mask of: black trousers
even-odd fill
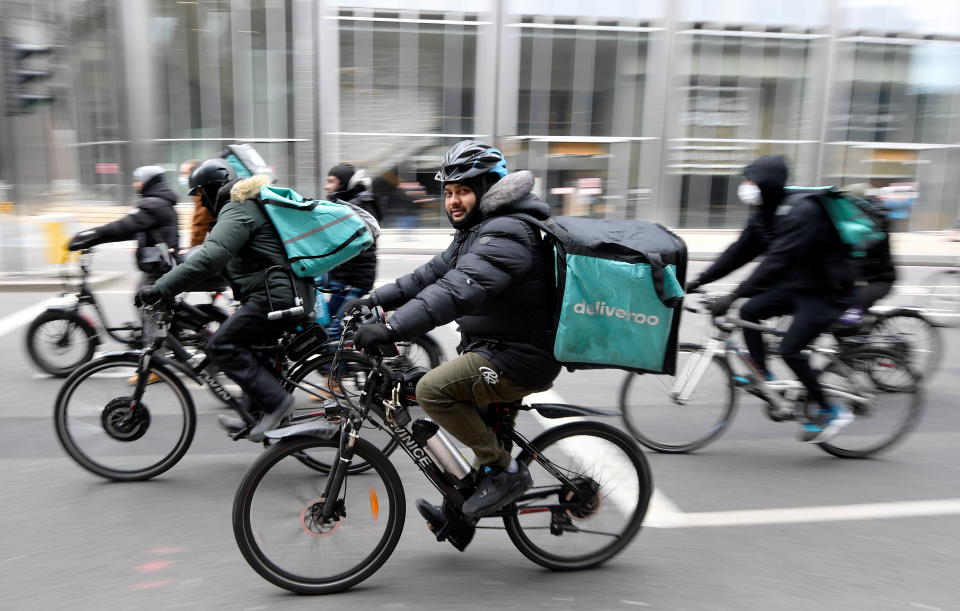
[[[852,305],[859,307],[865,312],[877,302],[889,294],[892,291],[893,281],[871,281],[864,285],[856,287]]]
[[[815,373],[809,365],[808,356],[802,352],[819,335],[829,327],[849,305],[851,298],[849,292],[839,296],[800,294],[788,289],[774,289],[750,299],[740,309],[740,318],[755,323],[775,316],[792,315],[792,322],[780,344],[780,352],[784,361],[808,391],[808,403],[814,403],[827,407]],[[763,338],[760,332],[743,328],[744,340],[752,358],[762,371],[767,371]]]
[[[211,360],[231,379],[242,389],[254,406],[270,413],[279,407],[288,395],[281,385],[277,377],[260,363],[250,347],[254,346],[271,345],[291,324],[287,321],[269,321],[265,313],[244,305],[225,321],[207,342],[206,351]]]

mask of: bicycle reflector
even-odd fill
[[[373,487],[369,487],[369,495],[371,511],[374,519],[378,521],[379,515],[379,505],[377,493]]]

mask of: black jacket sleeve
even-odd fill
[[[373,293],[374,298],[385,310],[394,310],[411,300],[422,290],[435,282],[446,274],[452,266],[451,261],[455,255],[458,244],[454,242],[443,252],[438,254],[425,264],[419,267],[409,274],[399,278],[392,283],[376,289]]]
[[[123,241],[135,239],[139,233],[158,227],[162,221],[155,213],[147,200],[141,200],[137,207],[121,218],[96,228],[96,244],[102,243]]]
[[[766,250],[767,244],[761,225],[758,221],[751,220],[735,242],[729,245],[726,249],[708,269],[701,273],[696,280],[698,284],[705,285],[720,279],[750,262]]]
[[[401,338],[416,337],[480,308],[489,300],[506,290],[514,280],[526,274],[532,265],[533,237],[525,222],[517,218],[501,217],[484,224],[467,251],[458,258],[455,265],[434,282],[425,287],[394,313],[390,320],[391,325]]]
[[[764,258],[751,274],[733,293],[741,298],[751,296],[774,284],[807,255],[811,245],[815,242],[820,225],[817,220],[804,212],[807,208],[795,205],[786,215],[779,219],[776,225],[776,232]]]

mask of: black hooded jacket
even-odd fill
[[[331,279],[362,290],[366,292],[372,291],[376,277],[377,262],[376,243],[371,247],[330,271],[329,275]],[[381,211],[372,193],[367,190],[363,190],[350,199],[343,199],[342,194],[338,194],[337,198],[359,207],[368,212],[378,221],[382,220]]]
[[[144,267],[144,248],[157,244],[160,240],[175,250],[179,248],[178,218],[175,207],[177,197],[164,180],[162,175],[158,175],[147,182],[140,191],[142,197],[131,212],[120,219],[95,228],[96,238],[90,245],[136,239],[138,243],[136,254],[138,268],[149,275],[157,271]]]
[[[554,334],[553,324],[556,296],[551,248],[528,223],[508,215],[522,212],[543,220],[549,217],[549,206],[532,195],[533,179],[531,172],[522,171],[507,175],[491,188],[479,202],[480,218],[473,226],[458,229],[449,248],[412,273],[376,290],[373,297],[386,309],[398,308],[390,319],[391,326],[402,338],[413,338],[454,320],[459,324],[462,338],[459,350],[479,353],[496,365],[511,381],[531,389],[547,388],[559,373],[560,367],[552,353]]]
[[[765,252],[772,242],[775,230],[775,218],[777,209],[784,200],[788,171],[783,155],[772,155],[758,158],[743,170],[744,177],[754,182],[761,191],[762,203],[754,207],[746,226],[737,240],[726,249],[708,269],[701,273],[696,282],[701,285],[708,284],[717,280],[740,268]]]

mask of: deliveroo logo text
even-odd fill
[[[602,316],[629,320],[637,324],[644,324],[655,326],[659,324],[660,320],[659,316],[632,312],[619,308],[612,307],[601,301],[588,304],[584,301],[573,304],[573,310],[576,314],[588,316]]]

